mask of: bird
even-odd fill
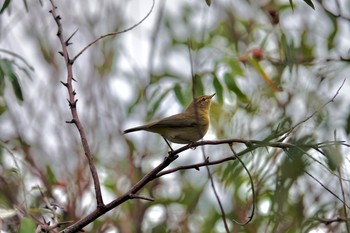
[[[211,99],[214,97],[215,93],[211,95],[204,95],[196,97],[193,100],[185,110],[181,113],[169,116],[162,119],[151,122],[147,124],[136,127],[130,128],[125,130],[124,133],[125,134],[137,131],[146,131],[160,134],[164,139],[167,143],[171,150],[172,149],[168,141],[179,144],[191,144],[203,138],[208,131],[210,119],[209,118],[209,114],[211,103]]]

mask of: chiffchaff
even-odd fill
[[[124,134],[136,131],[143,130],[151,132],[160,134],[166,140],[168,140],[174,143],[185,144],[190,144],[195,142],[203,138],[207,131],[209,126],[209,112],[212,98],[215,94],[210,95],[205,95],[197,97],[191,103],[184,112],[167,117],[157,121],[152,122],[148,124],[133,128],[128,129],[124,131]]]

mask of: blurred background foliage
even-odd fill
[[[86,131],[100,177],[105,200],[109,201],[125,192],[143,176],[165,158],[168,149],[162,138],[156,135],[142,132],[125,136],[121,133],[126,128],[182,111],[195,95],[216,93],[211,110],[211,127],[205,139],[237,138],[263,140],[278,140],[279,133],[295,125],[316,111],[316,115],[296,129],[283,141],[297,145],[336,140],[348,141],[349,127],[349,84],[347,80],[336,99],[326,106],[321,107],[334,96],[349,72],[349,42],[350,2],[345,0],[317,1],[248,1],[198,1],[157,1],[149,18],[139,26],[127,33],[99,41],[80,57],[74,64],[74,87],[77,93],[79,114]],[[94,209],[94,195],[91,177],[76,128],[64,122],[71,119],[66,90],[60,83],[67,77],[64,61],[59,54],[60,46],[56,36],[57,28],[49,13],[50,1],[1,1],[0,24],[0,187],[1,227],[6,232],[27,232],[38,224],[34,219],[49,218],[40,189],[45,197],[62,208],[61,221],[76,221]],[[326,145],[319,150],[301,147],[284,149],[263,147],[241,157],[252,175],[256,194],[256,211],[251,223],[242,227],[234,221],[245,222],[252,211],[252,192],[247,173],[238,161],[221,163],[210,168],[231,232],[349,232],[349,224],[342,222],[326,224],[321,219],[331,219],[340,216],[346,218],[349,208],[341,200],[349,200],[349,149],[339,145]],[[142,189],[141,194],[156,199],[153,203],[136,199],[123,204],[84,229],[89,232],[225,232],[221,212],[213,193],[206,169],[179,171],[155,180]],[[104,34],[132,26],[145,16],[151,7],[152,1],[106,1],[57,1],[66,39],[78,28],[69,48],[72,57],[91,41]],[[217,145],[184,152],[171,168],[203,161],[203,155],[213,161],[233,154],[228,145]],[[235,152],[244,149],[245,145],[233,144]]]

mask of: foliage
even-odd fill
[[[139,195],[155,199],[151,202],[141,198],[129,200],[96,220],[84,230],[91,232],[225,232],[224,221],[232,232],[350,232],[347,216],[349,195],[348,144],[349,124],[348,97],[349,82],[342,83],[347,77],[349,58],[345,32],[340,29],[349,23],[347,8],[340,8],[335,1],[318,1],[290,2],[268,1],[264,4],[252,1],[206,1],[178,2],[158,2],[148,18],[130,31],[100,40],[80,55],[73,65],[74,77],[73,87],[77,97],[77,111],[87,136],[101,182],[103,195],[106,202],[121,196],[167,156],[167,146],[158,135],[141,132],[124,136],[121,132],[126,128],[181,111],[196,95],[217,93],[211,108],[211,128],[205,139],[239,139],[234,143],[202,146],[180,153],[178,159],[167,169],[228,158],[225,162],[208,166],[212,180],[205,167],[194,167],[177,171],[154,180],[140,190]],[[16,231],[46,224],[57,217],[62,222],[79,220],[96,209],[91,175],[79,135],[73,124],[66,124],[72,117],[66,102],[67,92],[60,82],[66,83],[67,71],[56,35],[57,29],[48,13],[50,2],[30,2],[16,3],[5,0],[1,7],[0,76],[0,208],[12,213],[16,211],[21,218]],[[63,37],[67,39],[78,28],[68,47],[71,58],[92,41],[107,33],[121,31],[134,25],[148,13],[151,2],[102,1],[97,7],[95,1],[59,1],[57,7],[64,30]],[[248,175],[236,155],[243,161],[252,177],[253,190]],[[225,219],[215,196],[213,185],[223,206]],[[257,208],[253,217],[246,225],[237,224],[246,222],[253,208]],[[24,18],[15,18],[13,14],[25,10]],[[84,14],[74,13],[79,8]],[[339,217],[339,221],[328,222]]]

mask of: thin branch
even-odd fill
[[[346,203],[346,197],[345,193],[344,188],[342,177],[342,173],[340,168],[338,166],[337,170],[338,170],[339,177],[338,175],[340,187],[343,201],[344,201],[343,205],[344,217],[347,219],[348,217],[348,215],[345,203]],[[349,223],[348,221],[345,222],[346,226],[347,233],[349,233],[350,232]],[[336,130],[334,133],[334,139],[335,141],[337,137],[336,136]]]
[[[326,106],[331,103],[334,102],[335,98],[339,95],[340,91],[345,83],[346,79],[345,78],[339,87],[336,92],[330,100],[325,103],[311,114],[307,117],[292,127],[288,129],[286,133],[288,134],[292,132],[298,127],[315,116],[321,110]]]
[[[252,151],[260,147],[272,147],[284,149],[289,148],[293,148],[308,147],[313,148],[317,145],[321,145],[324,143],[331,145],[329,141],[324,142],[315,144],[296,145],[288,143],[278,142],[269,142],[256,140],[234,139],[226,139],[220,140],[201,141],[193,143],[191,146],[187,145],[168,153],[173,154],[178,154],[192,147],[202,146],[207,145],[211,145],[228,144],[237,143],[246,144],[247,148],[236,154],[239,156]],[[228,161],[237,159],[233,156],[229,156],[222,159],[217,160],[213,161],[203,162],[189,165],[181,166],[166,170],[158,173],[156,177],[157,178],[161,176],[173,173],[179,170],[183,170],[194,169],[199,170],[199,168],[208,165],[214,165],[222,163]],[[346,146],[350,146],[350,145],[345,143],[345,141],[335,141],[334,144]]]
[[[350,218],[341,217],[337,217],[332,219],[321,218],[317,217],[316,219],[315,217],[315,220],[325,224],[326,225],[333,224],[331,223],[338,222],[349,222],[350,220]]]
[[[345,203],[340,197],[328,188],[323,184],[315,177],[313,175],[306,171],[303,171],[308,175],[314,180],[318,183],[331,194],[340,201],[348,208],[350,209],[350,206]]]
[[[73,62],[81,55],[90,47],[100,40],[105,38],[107,37],[116,36],[116,35],[124,33],[132,30],[141,24],[149,17],[152,12],[154,8],[155,2],[155,0],[152,0],[152,4],[151,8],[144,18],[142,18],[139,22],[132,26],[123,30],[115,32],[112,32],[101,36],[97,38],[91,42],[86,46],[76,55],[75,56],[72,60],[72,62]]]
[[[148,70],[148,78],[151,79],[151,76],[153,72],[154,61],[154,57],[156,50],[158,40],[158,36],[161,26],[162,18],[164,13],[165,5],[166,1],[161,1],[160,0],[158,9],[159,9],[158,13],[157,18],[155,21],[155,25],[152,33],[151,32],[150,46],[150,50],[148,58],[148,66],[147,64]]]
[[[215,185],[212,175],[210,171],[209,166],[206,165],[205,167],[207,171],[208,175],[211,185],[212,189],[219,206],[221,214],[221,217],[223,221],[226,232],[229,233],[230,231],[227,223],[226,216],[224,209],[219,196],[217,191]],[[204,157],[204,154],[203,155]]]
[[[130,199],[139,199],[148,201],[152,201],[151,202],[155,200],[152,198],[147,197],[133,194],[128,195],[130,196]]]
[[[348,219],[348,216],[346,207],[345,202],[346,204],[346,197],[344,189],[343,182],[341,178],[342,178],[342,174],[340,169],[338,168],[339,177],[339,181],[341,190],[342,196],[344,202],[343,203],[343,207],[344,215],[345,219]],[[349,227],[349,223],[348,221],[344,222],[346,223],[346,228],[348,233],[350,232]]]
[[[234,222],[242,226],[244,226],[248,224],[248,223],[252,221],[255,212],[256,204],[256,198],[255,194],[254,183],[251,175],[248,169],[245,165],[243,161],[241,160],[232,147],[232,145],[229,145],[229,147],[232,152],[237,159],[241,164],[247,173],[248,174],[251,185],[252,193],[252,199],[253,206],[252,211],[250,216],[249,216],[247,221],[243,223],[241,223],[233,219]]]
[[[13,52],[5,49],[1,49],[0,47],[0,52],[6,53],[11,55],[12,56],[17,58],[23,62],[30,70],[34,71],[34,67],[29,64],[25,59],[16,53]]]
[[[68,101],[70,106],[71,113],[73,118],[70,122],[75,124],[79,132],[84,151],[87,158],[94,184],[95,193],[97,205],[97,208],[100,208],[104,206],[103,200],[102,196],[100,183],[97,171],[93,161],[93,157],[91,153],[89,145],[87,141],[85,130],[80,120],[77,112],[76,105],[77,99],[75,99],[76,92],[73,88],[72,84],[73,76],[73,65],[74,61],[70,60],[67,45],[67,41],[63,37],[63,27],[61,23],[61,17],[57,14],[56,10],[57,8],[54,0],[50,0],[52,7],[50,11],[57,25],[58,30],[57,35],[61,44],[62,50],[62,54],[64,58],[66,63],[67,73],[67,81],[65,85],[68,91],[69,97]]]

